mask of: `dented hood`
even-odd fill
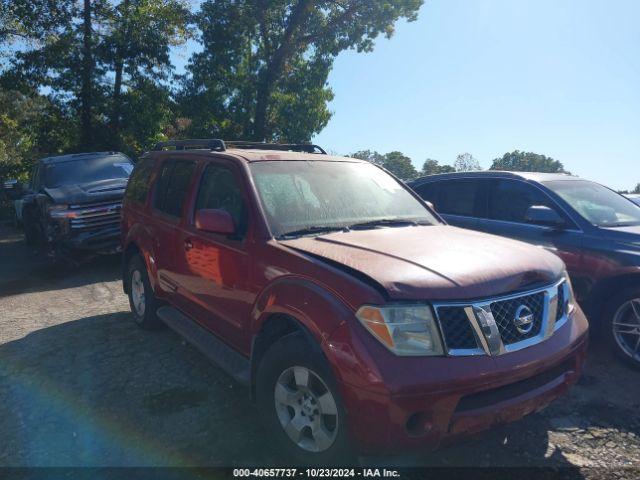
[[[355,271],[368,277],[383,288],[391,299],[450,300],[476,299],[513,292],[535,285],[551,283],[561,276],[564,266],[559,258],[541,248],[505,238],[444,225],[373,229],[334,233],[315,237],[305,237],[281,241],[282,244],[330,262],[349,271]]]

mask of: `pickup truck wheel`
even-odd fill
[[[265,354],[258,368],[256,384],[256,397],[261,416],[268,431],[272,432],[286,458],[292,459],[299,465],[324,465],[345,461],[349,458],[350,452],[346,427],[346,416],[336,389],[332,374],[321,352],[314,352],[302,334],[292,334],[284,337],[274,343]]]
[[[130,260],[128,269],[129,291],[129,300],[130,306],[134,319],[139,326],[144,329],[150,330],[158,328],[161,324],[156,315],[156,311],[159,306],[149,281],[145,263],[140,256],[136,255]]]
[[[640,287],[635,287],[625,291],[613,298],[606,308],[604,319],[605,337],[609,345],[619,358],[623,360],[633,367],[640,369]]]
[[[24,222],[23,226],[26,244],[32,246],[37,244],[39,236],[38,237],[38,232],[37,228],[30,222]]]

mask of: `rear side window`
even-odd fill
[[[246,230],[246,211],[241,188],[232,170],[225,166],[210,164],[205,169],[201,182],[196,202],[196,211],[202,209],[218,209],[227,211],[233,219],[239,235],[243,235]]]
[[[128,182],[125,198],[130,201],[141,203],[145,203],[150,185],[150,179],[154,163],[149,159],[141,159],[135,166],[131,176]]]
[[[437,203],[438,185],[437,183],[427,183],[415,188],[416,192],[420,195],[421,198],[432,203],[435,207]]]
[[[520,223],[526,223],[526,212],[532,206],[546,206],[552,208],[557,211],[545,195],[539,190],[533,186],[520,181],[506,180],[496,180],[490,189],[489,200],[489,214],[491,219]]]
[[[433,202],[437,211],[444,214],[464,216],[475,216],[476,205],[480,197],[480,189],[479,182],[471,179],[463,179],[459,180],[450,180],[444,181],[439,184],[439,193],[437,201]]]
[[[154,207],[159,210],[171,216],[180,217],[186,196],[195,167],[195,162],[187,161],[170,161],[164,162],[157,182],[154,201]]]

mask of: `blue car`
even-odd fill
[[[599,331],[615,353],[635,367],[640,367],[640,208],[629,199],[602,185],[573,176],[561,174],[486,171],[435,175],[415,180],[409,184],[423,199],[431,203],[442,217],[452,225],[517,239],[543,247],[559,255],[564,261],[571,277],[578,300],[592,322],[592,330]]]

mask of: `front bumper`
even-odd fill
[[[70,252],[103,253],[115,253],[121,251],[121,235],[120,224],[100,228],[80,231],[69,230],[63,231],[58,230],[52,238],[52,245],[55,249]]]
[[[586,354],[588,324],[581,310],[577,307],[570,320],[545,341],[519,351],[497,356],[441,357],[398,357],[389,352],[357,325],[343,325],[331,337],[327,344],[327,350],[339,383],[340,392],[347,412],[350,433],[360,450],[366,453],[386,453],[415,448],[435,449],[462,436],[467,436],[503,423],[512,422],[541,409],[563,394],[581,375]]]

